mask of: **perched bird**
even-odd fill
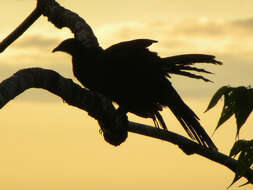
[[[216,60],[214,56],[202,54],[186,54],[162,58],[155,52],[150,51],[148,47],[158,41],[147,39],[138,39],[119,43],[111,46],[105,50],[100,47],[85,47],[81,42],[74,38],[63,40],[52,52],[60,51],[68,53],[72,56],[73,70],[74,76],[80,81],[82,85],[91,90],[102,94],[118,104],[121,111],[130,112],[145,118],[152,118],[156,125],[160,124],[166,131],[167,127],[159,112],[165,107],[169,107],[172,112],[190,137],[202,145],[211,149],[218,150],[199,122],[196,114],[187,106],[173,87],[169,79],[171,74],[177,74],[206,81],[210,81],[202,76],[191,73],[191,71],[211,73],[203,69],[191,66],[195,63],[202,63],[223,64]]]

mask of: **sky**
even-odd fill
[[[166,142],[130,133],[128,139],[118,147],[114,147],[105,142],[99,132],[99,127],[96,121],[88,116],[86,112],[67,105],[60,98],[40,89],[30,89],[17,97],[0,110],[1,123],[0,130],[0,189],[11,190],[50,190],[115,189],[157,189],[161,190],[166,189],[182,190],[187,189],[225,189],[232,181],[234,174],[223,166],[196,155],[187,156],[177,147]],[[105,48],[117,42],[139,38],[147,38],[158,40],[157,44],[152,45],[150,49],[159,53],[162,57],[186,53],[205,53],[214,55],[225,65],[215,66],[206,64],[202,66],[216,74],[206,76],[215,83],[205,83],[201,81],[175,76],[170,80],[188,105],[196,112],[207,132],[212,135],[221,112],[222,102],[220,101],[217,107],[207,113],[203,113],[206,108],[211,97],[218,88],[225,85],[238,86],[252,86],[253,56],[252,52],[253,30],[252,0],[231,1],[225,0],[221,1],[181,0],[174,1],[164,0],[128,0],[124,1],[108,0],[60,0],[61,5],[79,14],[89,23],[97,37],[101,46]],[[63,40],[73,36],[68,29],[57,30],[45,17],[41,17],[16,41],[0,55],[0,81],[4,80],[20,69],[31,67],[41,67],[55,70],[65,77],[72,78],[77,82],[72,75],[71,60],[69,56],[61,53],[54,54],[50,52]],[[25,0],[9,0],[1,3],[0,12],[0,40],[4,39],[35,7],[37,1]],[[228,154],[231,147],[235,141],[236,125],[233,117],[211,137],[221,152]],[[168,110],[163,110],[163,115],[169,129],[182,135],[186,135],[182,128],[176,120]],[[251,116],[241,130],[240,139],[252,139],[253,129],[253,120]],[[146,123],[152,125],[152,121],[129,114],[129,119],[136,122]],[[242,180],[229,189],[233,190],[242,189],[249,190],[253,186],[237,187],[246,181]]]

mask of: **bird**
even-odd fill
[[[82,42],[75,38],[70,38],[61,42],[52,52],[60,51],[72,55],[72,67],[74,75],[84,87],[92,91],[100,93],[112,101],[117,103],[120,107],[117,109],[127,113],[129,112],[144,118],[151,118],[157,127],[161,126],[166,131],[167,127],[160,112],[166,107],[169,108],[189,136],[203,146],[210,149],[217,150],[216,146],[200,123],[198,117],[194,112],[182,99],[170,81],[171,74],[175,74],[197,79],[201,79],[207,82],[211,82],[210,80],[191,71],[203,73],[212,73],[204,69],[192,66],[196,63],[201,63],[222,64],[222,62],[215,60],[215,56],[206,54],[187,54],[165,57],[159,56],[157,52],[149,50],[149,46],[159,41],[148,39],[136,39],[128,41],[124,41],[113,45],[105,49],[99,46],[93,47],[86,47]]]

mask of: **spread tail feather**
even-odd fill
[[[199,119],[195,113],[186,105],[172,86],[171,87],[167,95],[166,102],[167,105],[180,123],[190,137],[195,140],[200,144],[206,147],[210,148],[214,150],[217,150],[217,148],[213,142],[199,122]]]
[[[201,68],[193,67],[192,65],[196,63],[208,63],[213,64],[220,65],[223,63],[222,62],[215,60],[215,56],[211,55],[201,54],[185,54],[181,55],[173,56],[170,57],[162,58],[163,62],[162,66],[162,70],[166,72],[165,76],[170,77],[169,74],[175,74],[197,79],[201,79],[205,81],[206,82],[211,82],[210,80],[200,75],[192,73],[191,71],[202,73],[212,74],[212,73],[206,70]]]

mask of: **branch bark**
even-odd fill
[[[196,143],[180,135],[145,125],[132,122],[128,122],[127,117],[123,114],[117,112],[111,102],[99,94],[96,94],[83,88],[76,84],[70,79],[64,78],[55,71],[38,68],[31,68],[18,71],[9,78],[0,83],[0,108],[1,108],[12,99],[27,89],[32,88],[42,88],[62,98],[67,103],[88,112],[88,114],[97,120],[103,132],[105,140],[114,145],[118,145],[124,141],[127,137],[127,131],[152,137],[170,142],[178,146],[187,154],[198,154],[223,165],[235,172],[238,164],[237,161],[221,153],[207,149]],[[35,9],[22,24],[5,39],[0,44],[0,52],[4,51],[8,46],[26,31],[42,14],[47,17],[49,21],[53,23],[57,28],[68,27],[74,34],[76,38],[83,42],[86,47],[99,46],[97,39],[89,25],[80,17],[75,13],[62,7],[54,0],[37,0],[37,5]],[[249,180],[249,181],[253,179],[253,170],[249,169],[247,173],[243,176]]]

